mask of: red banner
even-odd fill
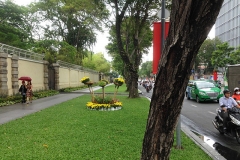
[[[161,34],[162,36],[161,31],[161,22],[154,22],[153,25],[153,70],[152,68],[153,74],[156,74],[158,70],[158,65],[160,60],[161,54]],[[165,36],[165,40],[168,34],[170,23],[171,22],[165,22]]]
[[[217,72],[215,71],[213,71],[213,80],[216,81],[217,79]]]

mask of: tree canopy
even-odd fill
[[[25,7],[16,5],[12,1],[8,0],[4,2],[0,0],[0,42],[3,43],[24,49],[31,50],[40,54],[44,54],[46,59],[51,63],[57,60],[63,60],[67,62],[82,65],[82,59],[88,56],[87,52],[91,51],[92,47],[96,42],[96,31],[102,31],[102,28],[109,15],[109,12],[104,3],[93,0],[40,0]]]
[[[219,45],[217,45],[217,49],[212,53],[212,56],[211,61],[214,66],[222,68],[225,70],[226,66],[230,64],[239,64],[240,62],[239,46],[237,50],[236,51],[234,47],[230,47],[228,43],[226,42]]]
[[[152,72],[152,68],[153,62],[151,61],[147,61],[143,63],[142,63],[141,67],[139,71],[140,78],[141,77],[150,77]]]
[[[88,53],[88,57],[86,57],[83,61],[83,66],[103,73],[108,73],[110,72],[110,68],[111,66],[109,62],[105,59],[103,54],[101,53],[91,54],[93,53]]]
[[[24,18],[27,11],[27,8],[18,6],[9,0],[5,1],[0,1],[0,43],[3,43],[8,45],[12,45],[12,46],[21,48],[26,49],[28,44],[31,40],[29,34],[28,25],[27,27],[26,19]]]

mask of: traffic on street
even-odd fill
[[[208,143],[210,147],[214,148],[213,145],[216,142],[226,147],[231,150],[232,150],[236,151],[240,156],[240,144],[238,143],[237,143],[236,139],[230,136],[220,134],[218,130],[213,126],[212,122],[215,118],[216,114],[216,109],[219,108],[219,104],[217,100],[209,101],[205,101],[200,103],[193,99],[189,99],[185,96],[183,103],[181,114],[181,123],[188,127],[192,132],[196,134],[200,137],[206,137],[212,142]],[[143,86],[139,84],[139,90],[143,91],[142,92],[142,95],[151,99],[152,94],[154,86],[154,84],[153,83],[153,88],[148,93],[146,90]]]

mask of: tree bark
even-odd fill
[[[164,50],[159,65],[153,92],[147,124],[143,144],[141,159],[144,160],[168,160],[173,141],[174,131],[178,118],[180,114],[186,88],[197,53],[201,45],[207,37],[208,34],[213,25],[220,10],[223,0],[173,0],[172,5],[170,19],[170,28],[168,37],[166,40]]]
[[[138,88],[138,82],[137,84],[138,78],[138,73],[136,72],[132,72],[131,75],[131,79],[129,87],[129,98],[135,98],[139,97]]]
[[[126,71],[127,71],[130,79],[126,80],[132,83],[128,86],[129,92],[129,98],[134,98],[139,97],[138,90],[137,82],[138,78],[138,70],[135,68],[133,63],[131,63],[131,62],[128,55],[124,49],[121,36],[121,26],[124,14],[125,14],[125,10],[124,9],[122,10],[120,15],[118,15],[118,6],[117,1],[115,1],[116,11],[117,14],[116,19],[116,32],[118,47],[121,57],[124,62],[126,67],[125,70]],[[127,2],[124,8],[127,8],[128,4]],[[135,83],[132,81],[136,80]],[[136,77],[137,75],[137,79]]]
[[[126,46],[123,45],[122,36],[124,32],[122,30],[122,24],[125,19],[126,22],[126,17],[124,17],[124,16],[127,11],[128,8],[132,6],[134,1],[130,0],[126,0],[123,4],[122,7],[119,7],[119,3],[121,3],[117,0],[113,0],[114,6],[115,4],[116,22],[115,24],[116,30],[117,43],[118,47],[119,53],[125,65],[125,71],[127,71],[129,76],[128,82],[129,82],[127,86],[129,90],[129,98],[134,98],[139,97],[138,90],[138,69],[140,65],[142,56],[141,45],[141,33],[143,32],[149,17],[148,13],[151,8],[151,4],[154,3],[153,0],[137,1],[136,0],[135,7],[131,8],[134,9],[138,10],[132,16],[132,20],[135,26],[133,34],[129,35],[133,41],[133,49],[132,53],[129,53],[128,47],[129,47],[127,43]],[[141,7],[145,8],[141,10],[140,9]]]

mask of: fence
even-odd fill
[[[101,79],[110,79],[97,71],[82,67],[82,66],[72,64],[61,61],[57,61],[56,63],[50,64],[44,60],[44,56],[40,54],[10,46],[0,43],[0,95],[12,95],[18,93],[19,86],[21,85],[21,81],[18,80],[19,77],[24,76],[28,76],[32,78],[33,90],[42,90],[55,89],[57,90],[63,88],[70,87],[74,87],[84,85],[79,81],[82,77],[86,76],[90,77],[91,81],[97,82]]]

